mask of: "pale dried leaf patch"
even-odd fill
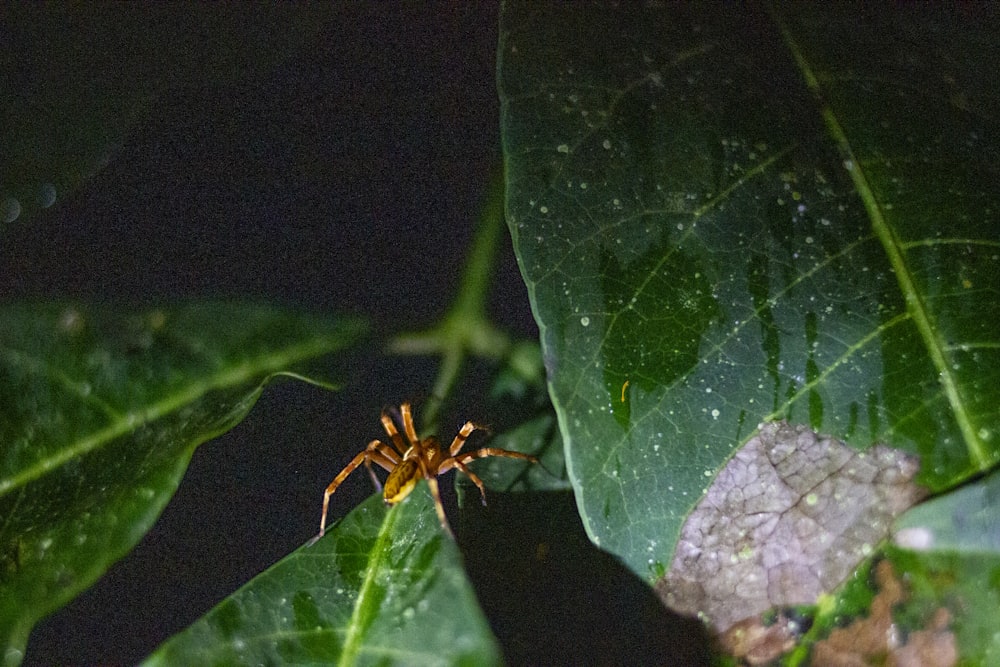
[[[759,425],[759,433],[733,456],[685,523],[670,571],[655,586],[665,604],[678,611],[701,616],[720,634],[737,622],[761,614],[771,608],[814,603],[821,594],[834,590],[888,535],[893,518],[925,496],[925,491],[911,482],[918,469],[917,458],[879,443],[862,453],[829,436],[820,435],[805,426],[774,422]]]

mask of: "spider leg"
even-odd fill
[[[416,459],[421,474],[427,481],[441,526],[445,533],[454,539],[454,535],[450,527],[441,498],[439,487],[436,477],[437,471],[431,471],[425,458],[420,454]],[[408,419],[410,427],[412,428],[412,418],[409,412],[409,404],[404,404],[404,426]],[[419,446],[419,440],[415,440],[415,446]]]
[[[454,539],[454,535],[448,522],[440,495],[440,493],[436,478],[432,475],[426,477],[433,499],[440,523],[444,532]]]
[[[455,458],[456,463],[459,462],[466,464],[474,460],[487,457],[498,456],[523,460],[526,460],[532,463],[538,463],[538,459],[534,456],[518,452],[496,448],[488,447],[490,448],[483,448],[464,454]]]
[[[484,485],[480,477],[473,472],[463,463],[455,459],[454,463],[454,467],[463,472],[479,489],[481,496],[482,504],[486,506],[486,497]]]
[[[450,456],[456,456],[472,433],[477,430],[488,431],[487,427],[467,421],[461,428],[453,440],[449,448],[449,452]]]
[[[324,534],[330,496],[334,493],[339,486],[363,461],[374,479],[374,474],[370,467],[370,462],[374,462],[387,470],[392,470],[398,462],[395,458],[395,453],[383,443],[377,439],[370,442],[366,448],[351,460],[327,487],[324,493],[320,531],[313,541],[318,540]]]
[[[365,451],[369,454],[364,461],[367,470],[375,488],[380,492],[382,491],[382,484],[377,477],[374,472],[371,465],[373,461],[387,471],[391,472],[398,464],[400,460],[392,447],[376,439],[370,442]]]
[[[399,455],[404,457],[409,448],[398,431],[395,424],[390,416],[386,412],[382,412],[381,419],[384,429],[390,437],[394,447],[398,451]],[[405,414],[407,416],[409,405],[404,403],[404,423],[405,421]]]
[[[465,465],[476,459],[494,456],[499,456],[524,460],[534,463],[538,462],[537,458],[531,455],[511,451],[498,448],[483,448],[444,460],[438,468],[438,474],[442,474],[453,468],[460,470],[470,478],[480,491],[483,504],[486,505],[485,489],[482,480]]]
[[[408,402],[404,402],[400,407],[404,429],[407,437],[411,443],[418,443],[419,441],[414,425],[411,408],[411,404]]]

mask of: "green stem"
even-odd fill
[[[500,171],[493,179],[477,227],[472,246],[460,280],[459,292],[452,306],[439,323],[428,330],[400,335],[389,344],[391,352],[413,354],[441,354],[442,361],[432,392],[422,411],[422,423],[426,432],[434,432],[441,407],[451,393],[459,377],[466,357],[470,354],[497,359],[502,358],[510,346],[509,338],[489,321],[486,310],[487,299],[497,247],[505,221],[504,210],[504,176]]]
[[[460,290],[454,305],[447,317],[454,317],[460,315],[473,316],[479,319],[486,319],[486,298],[489,290],[491,273],[495,258],[497,245],[505,221],[504,208],[504,185],[503,172],[499,171],[493,178],[488,191],[484,209],[481,214],[471,250],[460,283]]]

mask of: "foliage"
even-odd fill
[[[440,372],[428,388],[422,430],[435,430],[442,407],[462,393],[462,370],[470,356],[487,360],[498,415],[494,446],[539,454],[542,464],[525,471],[489,459],[475,465],[491,491],[487,509],[462,484],[457,545],[441,533],[425,485],[400,505],[388,509],[374,495],[337,522],[321,541],[294,550],[151,654],[147,664],[315,662],[346,664],[490,664],[542,656],[549,662],[610,661],[638,637],[664,640],[642,658],[657,663],[667,650],[693,664],[705,661],[706,643],[696,631],[679,633],[701,643],[690,651],[674,641],[685,620],[669,616],[648,585],[664,581],[686,518],[765,422],[784,420],[864,451],[877,442],[920,458],[917,482],[937,496],[898,519],[896,545],[855,544],[865,563],[811,606],[755,620],[770,642],[742,652],[798,664],[846,618],[864,617],[878,600],[909,630],[945,633],[969,664],[987,664],[1000,654],[997,637],[983,623],[1000,605],[996,466],[1000,456],[999,236],[995,15],[989,10],[866,13],[856,6],[737,7],[569,5],[510,2],[501,14],[498,70],[506,180],[491,191],[451,309],[426,331],[392,330],[391,353],[441,356]],[[91,585],[143,537],[174,493],[195,449],[241,421],[269,382],[323,356],[343,358],[352,346],[378,355],[381,349],[356,320],[245,302],[197,302],[141,309],[60,301],[6,304],[0,313],[0,621],[6,665],[21,662],[32,626]],[[546,638],[544,647],[524,648],[506,628],[527,606],[500,614],[495,598],[523,590],[533,568],[554,568],[586,564],[575,586],[545,599],[549,623],[565,626],[615,602],[628,625],[613,636]],[[541,346],[512,338],[492,322],[485,306],[505,217],[539,330]],[[4,173],[3,205],[25,196],[29,159],[17,152]],[[136,88],[112,144],[163,90]],[[489,543],[492,531],[519,537],[517,521],[530,544],[525,552]],[[59,188],[85,186],[86,170],[68,162]],[[891,561],[906,590],[889,573],[872,582],[873,558]],[[597,551],[577,545],[574,510]],[[512,505],[520,514],[498,522],[491,513]],[[387,262],[403,281],[420,271]],[[517,552],[518,565],[507,570],[498,555]],[[830,504],[804,491],[796,502]]]
[[[145,664],[152,665],[197,664],[287,664],[291,663],[439,665],[448,664],[484,665],[499,664],[499,652],[461,568],[460,555],[452,539],[435,528],[437,520],[425,482],[412,501],[401,505],[399,511],[388,511],[378,496],[372,496],[335,527],[330,538],[300,548],[238,591],[188,629],[162,646]]]
[[[998,202],[995,110],[994,63],[979,51],[989,37],[970,16],[892,12],[859,15],[855,6],[799,5],[749,12],[738,6],[709,12],[692,6],[576,7],[509,3],[502,20],[499,75],[508,184],[508,222],[540,327],[552,398],[564,436],[568,471],[589,536],[651,582],[670,564],[680,527],[707,487],[762,423],[784,418],[863,448],[879,441],[920,456],[919,484],[943,492],[995,466],[1000,458],[997,333]]]
[[[3,546],[0,579],[0,628],[6,648],[5,662],[18,662],[33,624],[83,591],[138,542],[173,495],[196,446],[233,427],[246,415],[271,379],[303,361],[341,349],[357,338],[362,329],[358,322],[307,317],[286,310],[237,303],[200,304],[135,313],[105,308],[27,304],[4,307],[0,316],[0,360],[4,382],[0,389],[5,415],[0,438],[4,444],[0,461],[0,542]]]

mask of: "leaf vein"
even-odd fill
[[[815,96],[823,119],[828,131],[841,153],[850,177],[867,212],[873,229],[881,244],[894,271],[908,311],[912,317],[942,386],[972,462],[983,472],[989,469],[991,460],[961,396],[946,343],[936,332],[931,312],[919,291],[905,253],[906,247],[886,218],[861,163],[856,157],[849,139],[835,112],[824,100],[821,87],[811,66],[792,35],[772,7],[771,12],[787,45],[809,88]]]

